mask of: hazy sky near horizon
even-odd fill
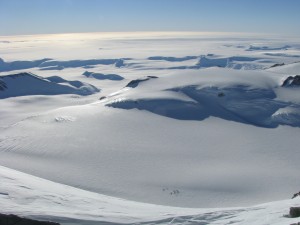
[[[137,31],[174,31],[229,32],[268,33],[280,35],[300,35],[300,15],[299,11],[300,7],[300,0],[0,0],[0,35],[40,34],[91,32]]]

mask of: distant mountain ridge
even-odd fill
[[[37,60],[30,61],[26,60],[16,61],[7,62],[0,58],[0,72],[6,72],[10,71],[27,69],[36,68],[40,68],[40,70],[62,70],[65,68],[89,67],[92,67],[96,65],[113,65],[118,68],[125,66],[124,61],[124,60],[128,60],[131,58],[103,59],[96,59],[76,60],[72,60],[62,61],[54,60],[50,58],[45,58]]]

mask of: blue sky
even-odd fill
[[[33,34],[69,33],[80,32],[143,31],[194,31],[227,32],[271,33],[282,35],[300,35],[300,0],[0,0],[0,35]]]

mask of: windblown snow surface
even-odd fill
[[[299,98],[300,86],[281,86],[287,77],[300,74],[300,41],[296,39],[254,36],[244,36],[239,34],[167,33],[120,33],[116,34],[86,34],[0,37],[0,213],[12,213],[33,218],[50,220],[66,224],[288,224],[300,221],[287,217],[289,207],[299,205],[299,199],[287,200],[300,189],[299,168],[300,102]]]

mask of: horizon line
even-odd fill
[[[231,31],[197,31],[98,31],[94,32],[70,32],[60,33],[62,32],[54,33],[46,33],[24,34],[14,34],[0,35],[0,38],[19,37],[31,37],[35,36],[46,37],[56,36],[85,35],[92,35],[101,34],[106,36],[110,36],[111,35],[117,37],[116,34],[125,34],[129,36],[143,36],[148,34],[149,35],[156,35],[158,34],[163,36],[166,35],[170,34],[185,35],[205,35],[203,36],[210,35],[237,35],[264,36],[272,36],[291,37],[295,37],[293,38],[299,37],[298,35],[294,35],[288,34],[282,35],[274,33],[241,32]]]

